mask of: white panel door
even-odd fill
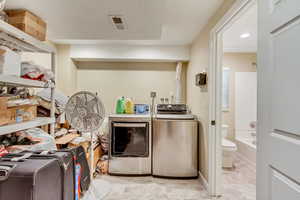
[[[258,163],[257,178],[257,200],[300,200],[300,0],[259,0],[259,33],[258,68],[258,152],[257,159]]]

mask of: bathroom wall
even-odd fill
[[[206,180],[208,180],[208,137],[209,115],[209,96],[207,88],[200,88],[195,85],[195,75],[200,72],[204,71],[208,71],[209,61],[209,46],[210,32],[216,24],[231,7],[235,0],[226,0],[217,11],[211,18],[208,23],[200,32],[197,38],[193,42],[191,49],[191,55],[190,62],[187,69],[187,102],[191,109],[194,114],[196,114],[199,119],[200,123],[199,152],[200,167],[200,171]]]
[[[223,123],[228,125],[229,127],[229,132],[228,139],[233,140],[234,142],[235,138],[235,78],[236,72],[256,72],[256,66],[252,64],[257,62],[256,61],[256,53],[224,53],[223,60],[223,66],[230,69],[229,86],[229,109],[226,111],[224,111],[222,116],[223,118]]]
[[[170,92],[175,93],[175,85],[176,63],[144,62],[77,62],[78,69],[77,74],[77,84],[78,90],[87,90],[93,92],[97,92],[103,101],[106,109],[106,114],[115,113],[115,103],[117,98],[121,96],[132,97],[135,103],[151,103],[150,94],[151,91],[156,91],[158,96],[157,101],[162,97],[170,97]],[[184,66],[182,83],[184,90],[183,92],[185,100],[186,66]]]

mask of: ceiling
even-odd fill
[[[28,9],[45,20],[48,25],[48,39],[57,43],[78,44],[99,44],[103,43],[107,44],[160,45],[187,45],[192,42],[211,16],[215,13],[219,6],[222,4],[223,0],[128,0],[9,0],[7,3],[7,9],[20,9],[18,8]],[[126,29],[122,31],[116,30],[111,21],[109,15],[120,15],[125,21]]]
[[[228,30],[226,30],[223,36],[223,47],[225,52],[257,52],[257,28],[258,24],[257,13],[257,5],[256,5],[252,7],[245,13],[236,21],[234,23]],[[246,33],[250,33],[250,37],[246,38],[240,38],[241,35]]]

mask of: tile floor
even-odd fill
[[[94,182],[89,192],[85,196],[83,200],[206,200],[210,199],[207,194],[203,186],[201,185],[199,180],[177,180],[161,179],[149,177],[126,177],[104,176],[99,176]],[[242,159],[236,158],[236,168],[233,170],[224,170],[224,194],[219,200],[255,200],[255,181],[255,167],[250,165]]]

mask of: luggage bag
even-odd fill
[[[70,152],[51,151],[47,151],[41,152],[42,151],[39,151],[35,152],[24,152],[17,154],[7,154],[6,158],[23,156],[24,154],[29,153],[32,155],[27,159],[57,159],[60,165],[63,176],[62,176],[61,180],[63,187],[63,191],[62,197],[63,195],[63,200],[75,200],[75,184],[74,165],[73,154]]]
[[[0,159],[0,200],[63,200],[62,191],[63,193],[63,186],[61,180],[63,175],[59,161],[56,159],[27,159],[29,154],[25,154],[24,156],[16,158],[7,158],[7,157]]]
[[[85,151],[83,147],[81,146],[73,148],[60,150],[58,151],[65,152],[70,152],[73,154],[75,163],[75,168],[77,164],[78,165],[80,166],[80,181],[79,179],[80,184],[81,192],[84,192],[88,190],[90,186],[91,181],[91,177],[89,165],[87,160]]]

